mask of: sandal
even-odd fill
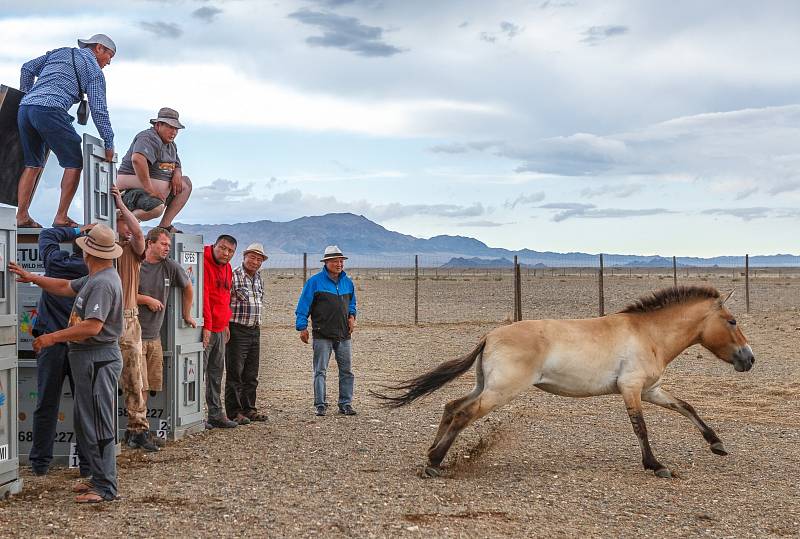
[[[29,217],[27,220],[21,223],[17,223],[17,228],[43,228],[43,226],[37,222],[32,218]]]
[[[56,228],[57,227],[66,227],[73,228],[80,227],[80,224],[68,217],[66,222],[62,223],[58,223],[54,222],[52,223],[52,227]]]
[[[81,494],[86,493],[92,490],[93,486],[87,482],[81,481],[74,484],[70,490],[74,493]]]
[[[262,422],[268,420],[268,416],[257,412],[253,411],[243,415],[252,422]]]
[[[182,231],[178,229],[173,225],[166,226],[168,227],[159,226],[159,228],[161,228],[167,231],[168,233],[173,234],[177,234],[182,233]]]
[[[92,504],[104,502],[107,500],[100,495],[100,494],[93,490],[88,491],[75,497],[76,503],[83,504]]]

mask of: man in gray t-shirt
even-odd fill
[[[172,221],[188,201],[192,188],[189,178],[183,175],[181,162],[174,142],[179,130],[185,128],[179,121],[178,111],[165,107],[160,110],[156,118],[150,120],[152,127],[137,134],[120,165],[117,180],[118,189],[123,190],[123,201],[140,221],[145,221],[162,216],[159,226],[175,233]]]
[[[139,307],[139,319],[142,331],[142,342],[143,360],[147,373],[148,386],[151,391],[160,391],[163,386],[163,353],[160,334],[171,287],[176,285],[183,289],[182,312],[184,320],[192,327],[196,327],[196,323],[191,314],[193,295],[192,283],[183,268],[168,257],[171,245],[171,238],[164,229],[154,228],[147,233],[145,255],[140,270],[140,279],[137,300]]]
[[[116,233],[106,225],[99,224],[75,241],[82,250],[90,275],[74,280],[59,279],[31,273],[9,261],[8,270],[17,275],[19,282],[35,284],[51,294],[76,298],[70,316],[67,328],[41,335],[32,342],[35,353],[58,343],[68,342],[70,367],[74,381],[74,421],[78,442],[87,461],[91,478],[74,486],[73,491],[80,494],[74,499],[79,503],[93,503],[112,500],[117,497],[115,403],[118,382],[122,367],[122,357],[118,341],[123,331],[123,293],[120,279],[112,261],[120,256],[122,249],[116,242]]]
[[[88,319],[96,319],[103,322],[100,332],[93,336],[76,342],[70,342],[70,349],[88,349],[106,346],[117,342],[123,331],[122,294],[122,288],[119,276],[114,268],[110,267],[89,275],[70,281],[70,286],[76,294],[74,305],[69,319],[68,328]]]

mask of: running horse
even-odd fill
[[[458,434],[468,425],[509,401],[531,385],[553,394],[571,397],[586,397],[610,394],[621,394],[641,449],[643,466],[663,478],[671,477],[672,473],[655,458],[651,449],[642,412],[642,400],[683,414],[699,429],[712,452],[718,455],[728,455],[718,436],[698,415],[691,405],[675,397],[662,387],[662,376],[669,363],[688,347],[698,343],[739,372],[750,370],[755,362],[753,353],[735,319],[725,304],[733,292],[722,298],[717,290],[711,287],[675,287],[659,290],[639,299],[618,313],[592,319],[570,320],[528,320],[497,328],[486,334],[472,351],[461,357],[443,363],[429,372],[387,388],[395,395],[372,393],[391,406],[400,407],[436,390],[465,372],[477,361],[475,386],[470,394],[447,403],[436,435],[427,453],[428,463],[423,469],[423,476],[439,476],[441,463]]]

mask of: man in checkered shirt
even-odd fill
[[[242,425],[255,421],[267,421],[267,415],[258,412],[256,405],[256,392],[258,381],[260,342],[260,330],[263,295],[263,283],[259,271],[267,256],[261,243],[252,243],[244,252],[242,265],[232,271],[231,307],[232,314],[229,324],[230,337],[225,350],[226,373],[225,410],[228,418]]]
[[[116,52],[116,44],[105,34],[97,34],[88,39],[78,39],[78,48],[65,47],[53,50],[24,64],[21,69],[20,90],[26,94],[21,101],[18,116],[18,124],[25,166],[18,185],[17,227],[41,228],[40,224],[30,217],[29,210],[39,175],[45,164],[46,148],[52,149],[64,169],[59,206],[52,227],[77,227],[78,223],[69,218],[67,213],[77,189],[83,164],[81,138],[72,126],[73,117],[68,114],[69,109],[83,98],[78,89],[88,94],[89,110],[104,144],[106,161],[113,161],[114,139],[106,103],[106,85],[102,69],[110,63]]]

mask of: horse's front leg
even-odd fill
[[[686,402],[675,397],[667,391],[659,387],[651,390],[642,395],[642,399],[646,401],[671,410],[676,411],[691,420],[700,431],[713,453],[724,456],[728,454],[723,444],[717,435],[698,415],[694,408]]]
[[[633,388],[627,388],[620,388],[633,429],[638,439],[642,454],[642,461],[645,469],[649,470],[653,470],[656,476],[664,478],[668,478],[672,477],[671,471],[656,460],[651,449],[648,438],[645,422],[642,415],[641,398],[641,387]]]

